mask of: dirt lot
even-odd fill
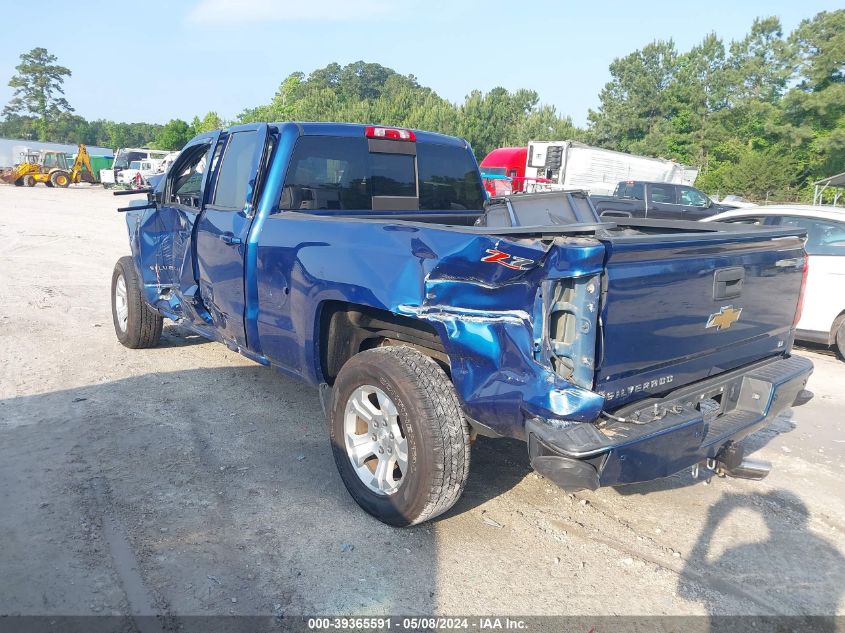
[[[817,398],[748,440],[759,457],[774,462],[774,472],[763,482],[717,479],[707,484],[685,473],[653,484],[567,495],[530,471],[522,443],[480,439],[473,447],[472,475],[462,501],[445,517],[415,529],[394,530],[365,515],[348,496],[335,470],[316,392],[168,324],[160,348],[144,351],[125,350],[115,339],[110,316],[109,282],[115,260],[128,252],[125,225],[114,209],[122,201],[97,188],[29,189],[1,186],[0,191],[0,603],[0,614],[563,614],[845,614],[845,364],[826,352],[800,350],[817,364],[810,386]]]

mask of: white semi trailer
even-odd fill
[[[666,159],[644,157],[590,146],[571,140],[561,141],[533,141],[529,142],[525,173],[526,191],[563,190],[585,190],[594,195],[612,195],[619,181],[633,180],[693,185],[697,174],[697,170]]]

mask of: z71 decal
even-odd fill
[[[497,263],[510,269],[519,270],[527,270],[535,264],[534,260],[514,256],[496,249],[487,249],[486,251],[489,255],[481,259],[480,262]]]

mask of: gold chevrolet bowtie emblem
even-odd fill
[[[733,306],[722,307],[719,312],[710,315],[705,328],[711,328],[715,327],[717,331],[729,329],[736,321],[738,321],[742,312],[742,308],[738,309],[734,309]]]

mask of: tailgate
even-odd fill
[[[608,253],[601,329],[602,333],[594,389],[606,397],[608,409],[652,395],[656,395],[788,350],[802,280],[804,261],[803,238],[785,231],[753,228],[706,235],[642,236],[605,240]]]

